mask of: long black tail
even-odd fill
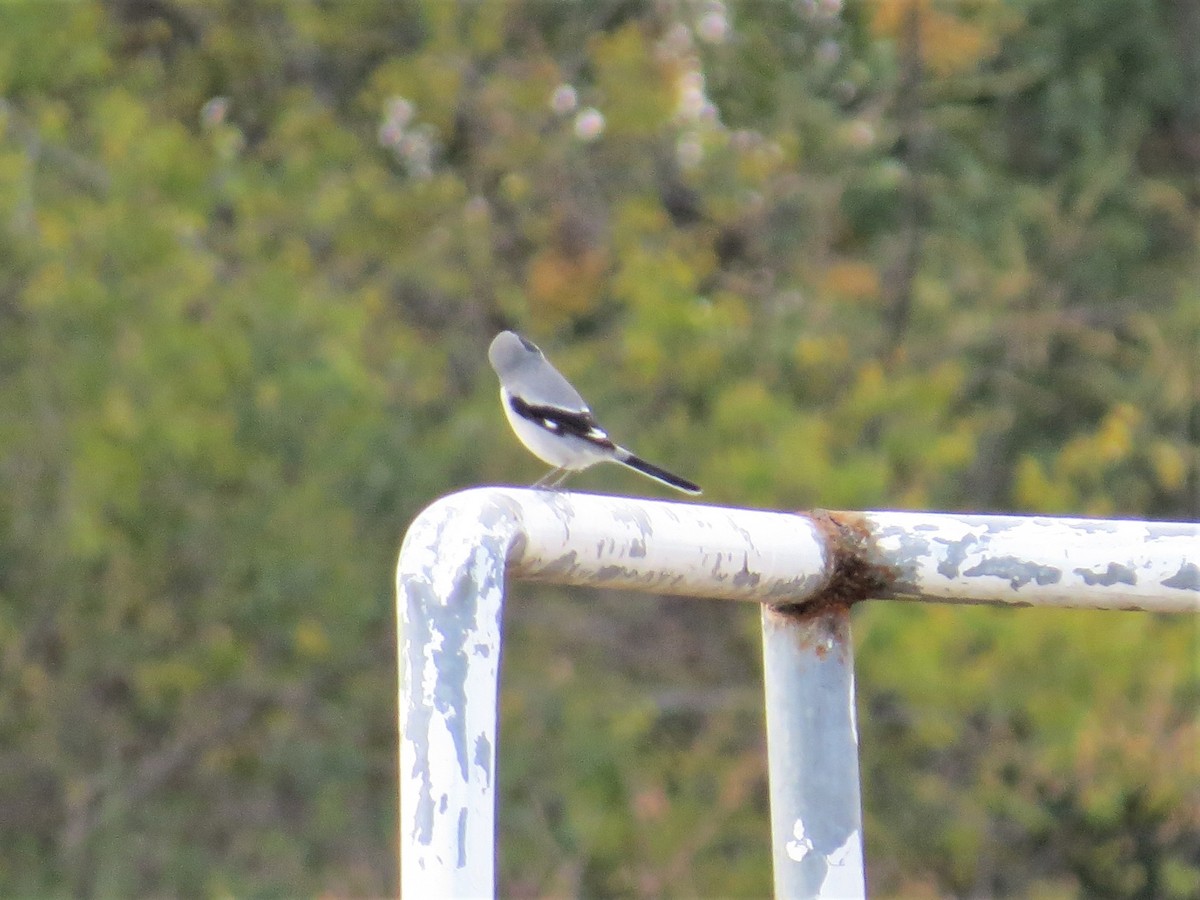
[[[613,459],[649,477],[680,491],[694,495],[702,494],[701,488],[694,483],[650,463],[622,448],[618,448],[618,453]]]

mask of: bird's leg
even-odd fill
[[[571,473],[571,470],[564,468],[559,471],[558,476],[551,481],[548,485],[551,488],[557,489]]]
[[[564,478],[567,470],[560,468],[554,468],[548,472],[531,486],[534,488],[553,488]]]

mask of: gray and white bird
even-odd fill
[[[494,338],[488,350],[489,361],[499,377],[502,405],[508,421],[519,439],[533,454],[554,468],[534,486],[558,486],[569,473],[606,461],[622,464],[673,488],[691,494],[701,494],[701,489],[696,484],[649,463],[612,441],[596,421],[590,409],[576,390],[550,363],[536,345],[511,331],[503,331]]]

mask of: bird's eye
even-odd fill
[[[523,337],[518,335],[518,338],[526,350],[533,353],[541,353],[538,347]]]

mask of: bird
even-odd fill
[[[605,461],[618,463],[682,492],[694,495],[702,493],[698,485],[646,461],[613,441],[597,422],[591,410],[577,391],[553,366],[535,344],[512,331],[505,330],[496,335],[488,349],[488,358],[499,379],[501,401],[506,418],[520,441],[537,457],[554,468],[533,486],[558,487],[568,475]]]

